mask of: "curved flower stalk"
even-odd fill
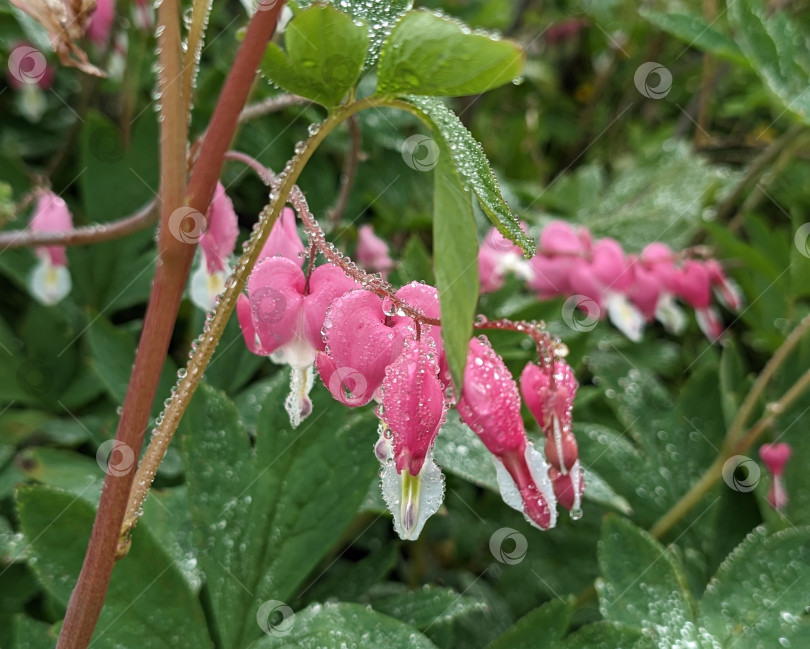
[[[46,305],[53,305],[61,301],[71,290],[72,284],[67,258],[64,246],[41,246],[34,249],[39,261],[33,269],[29,278],[29,290],[38,301]],[[72,229],[72,216],[64,200],[51,191],[43,191],[39,197],[29,227],[33,232],[64,232]]]

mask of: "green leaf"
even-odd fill
[[[313,100],[329,108],[337,106],[359,78],[369,45],[368,34],[364,24],[357,24],[346,14],[329,5],[314,5],[295,15],[288,25],[285,34],[286,54],[275,42],[268,45],[260,70],[274,82],[286,90]]]
[[[554,646],[566,649],[652,649],[656,646],[650,638],[643,636],[640,630],[632,627],[607,621],[602,621],[584,626],[566,638],[564,642]]]
[[[92,366],[105,386],[111,398],[118,404],[123,403],[129,381],[136,348],[136,343],[133,337],[125,331],[113,325],[105,318],[99,315],[94,318],[86,334],[89,342]],[[176,380],[177,367],[171,359],[167,358],[158,388],[157,395],[168,395]],[[160,400],[156,400],[151,412],[156,415],[162,410],[163,406]]]
[[[440,96],[458,96],[482,93],[509,82],[520,75],[524,61],[523,52],[519,45],[513,42],[471,32],[469,28],[456,20],[427,11],[414,11],[406,14],[399,20],[381,50],[378,74],[377,93],[384,95],[412,94]]]
[[[542,633],[543,641],[551,644],[554,640],[561,640],[568,627],[574,608],[574,599],[570,597],[566,599],[559,599],[548,602],[526,614],[521,618],[505,633],[487,647],[487,649],[533,649],[538,646],[538,632]]]
[[[390,0],[382,1],[356,0],[329,0],[332,5],[336,6],[351,17],[365,23],[368,31],[369,46],[363,71],[369,70],[377,61],[381,47],[395,25],[399,16],[413,7],[413,0]],[[313,5],[313,0],[299,0],[298,5],[303,8]]]
[[[434,173],[435,177],[433,224],[435,271],[441,311],[442,333],[448,364],[456,389],[460,395],[469,342],[473,333],[473,322],[479,291],[478,258],[478,243],[470,193],[463,187],[450,158],[448,150],[442,146]]]
[[[714,27],[714,23],[709,24],[700,16],[693,14],[666,12],[656,10],[643,6],[638,10],[641,16],[660,29],[687,43],[689,47],[694,47],[713,55],[740,64],[747,65],[747,60],[737,44],[731,38]]]
[[[369,413],[359,415],[335,402],[321,385],[313,391],[313,412],[297,430],[291,430],[283,402],[288,390],[286,372],[278,374],[261,410],[254,449],[233,403],[217,390],[204,385],[199,388],[181,425],[190,504],[199,548],[198,557],[206,575],[216,626],[224,647],[242,647],[262,633],[256,617],[261,605],[268,600],[288,601],[312,569],[339,538],[352,519],[378,466],[371,448],[375,430]]]
[[[343,603],[330,603],[324,605],[316,604],[296,613],[289,635],[268,635],[252,644],[249,649],[268,649],[274,647],[309,649],[315,647],[351,647],[355,649],[373,649],[403,647],[411,649],[435,649],[435,645],[413,628],[399,621],[371,610],[362,605]]]
[[[504,200],[498,183],[480,144],[466,128],[452,110],[439,101],[428,97],[409,96],[405,99],[415,108],[423,119],[434,128],[442,139],[462,180],[475,194],[483,210],[496,228],[504,235],[521,247],[528,258],[535,253],[535,242],[523,232],[517,219]]]
[[[136,646],[146,649],[175,649],[179,647],[211,647],[212,643],[207,635],[205,618],[198,600],[190,590],[172,561],[144,527],[138,526],[134,532],[130,551],[126,558],[116,564],[93,640],[93,647],[106,648]],[[84,557],[95,515],[95,508],[83,499],[59,490],[38,486],[22,486],[18,493],[19,515],[22,531],[29,540],[36,562],[32,566],[45,587],[61,605],[65,606],[74,587]]]
[[[806,646],[802,643],[792,644],[796,633],[807,633],[806,608],[808,601],[807,585],[810,581],[810,528],[806,527],[785,530],[769,535],[763,526],[753,531],[724,561],[708,585],[700,603],[701,623],[721,641],[722,646],[732,646],[736,649],[756,649],[760,647]]]
[[[687,589],[686,578],[680,567],[663,547],[645,532],[626,520],[610,514],[604,522],[598,553],[602,577],[597,583],[601,613],[605,619],[641,628],[658,638],[660,646],[670,646],[667,641],[680,636],[681,631],[687,624],[691,624],[691,631],[695,633],[694,618],[694,605]]]
[[[436,625],[451,623],[456,619],[487,608],[485,602],[464,596],[449,588],[434,586],[426,586],[416,590],[405,589],[401,592],[389,592],[380,596],[373,594],[369,597],[374,610],[400,620],[423,631]]]
[[[738,43],[759,76],[787,111],[791,111],[805,123],[810,125],[810,94],[807,90],[810,85],[810,42],[798,23],[790,18],[784,9],[770,10],[762,0],[729,0],[728,5],[729,18],[735,30]]]

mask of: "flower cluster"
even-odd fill
[[[605,316],[631,340],[640,341],[646,324],[658,319],[670,333],[680,333],[687,322],[679,300],[694,309],[699,327],[709,339],[716,340],[723,333],[723,325],[713,301],[713,292],[722,305],[734,312],[741,307],[741,296],[715,259],[696,259],[685,252],[677,253],[658,241],[650,244],[638,254],[627,254],[618,242],[610,238],[594,239],[584,227],[575,228],[563,221],[552,221],[541,232],[537,254],[529,260],[523,260],[518,249],[493,229],[486,237],[479,253],[479,270],[482,292],[493,292],[501,287],[508,272],[516,273],[541,300],[565,296],[571,311],[578,308],[593,322]]]
[[[417,539],[427,519],[441,507],[445,480],[433,457],[433,447],[450,407],[457,407],[461,417],[493,454],[503,499],[541,530],[555,526],[557,500],[577,518],[584,484],[571,429],[571,412],[577,385],[570,368],[556,351],[557,343],[535,325],[524,323],[514,329],[535,334],[543,365],[529,364],[524,371],[520,387],[484,336],[471,339],[461,394],[454,391],[442,340],[438,291],[435,287],[414,281],[394,291],[379,275],[368,275],[325,243],[313,220],[307,229],[310,237],[329,262],[316,266],[304,252],[292,211],[285,211],[275,225],[247,284],[247,292],[238,298],[237,315],[249,350],[291,367],[291,389],[285,405],[295,427],[313,410],[308,395],[314,380],[313,366],[334,399],[351,408],[375,403],[379,435],[373,450],[381,464],[381,485],[384,499],[393,516],[395,530],[404,539]],[[365,266],[382,273],[392,268],[387,249],[370,228],[361,231],[357,254]],[[521,414],[521,393],[546,435],[545,455],[528,439]]]

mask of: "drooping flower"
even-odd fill
[[[41,246],[34,249],[39,261],[33,269],[29,279],[29,290],[37,300],[46,305],[54,305],[63,299],[71,290],[72,283],[64,246]],[[36,232],[60,232],[72,229],[72,216],[64,200],[51,191],[43,191],[39,197],[29,227]]]
[[[686,318],[683,311],[676,301],[678,272],[674,262],[674,255],[668,246],[659,242],[653,242],[645,247],[638,258],[633,264],[633,284],[629,292],[630,297],[648,321],[655,317],[670,333],[681,334],[686,324]]]
[[[513,508],[522,512],[530,523],[544,530],[556,525],[556,500],[552,484],[548,476],[549,467],[542,455],[527,438],[520,411],[520,397],[517,385],[502,360],[495,352],[485,337],[470,340],[461,398],[458,404],[458,411],[462,419],[479,437],[490,452],[494,455],[499,487],[504,501]]]
[[[572,421],[573,403],[578,385],[572,370],[568,364],[561,360],[555,360],[551,369],[543,369],[533,363],[526,364],[521,376],[521,390],[524,401],[546,436],[545,455],[550,465],[549,476],[560,504],[571,512],[572,518],[579,518],[581,514],[581,497],[585,486],[578,454],[578,447],[571,428]]]
[[[592,244],[589,232],[583,228],[576,230],[567,223],[560,221],[552,221],[541,232],[537,254],[529,260],[531,276],[527,283],[530,289],[538,293],[542,300],[559,295],[571,295],[570,275],[574,266],[591,254]]]
[[[259,260],[267,257],[280,256],[294,261],[299,267],[303,267],[305,247],[297,231],[295,213],[291,208],[285,207],[282,211],[272,229],[259,256]]]
[[[199,241],[201,256],[199,266],[192,276],[190,283],[190,294],[193,304],[206,311],[214,307],[217,296],[224,290],[225,282],[230,271],[228,261],[235,248],[238,235],[238,218],[222,184],[218,182],[206,219],[206,229]]]
[[[322,334],[326,309],[335,299],[357,287],[356,283],[339,268],[329,263],[315,268],[308,280],[293,260],[282,257],[270,257],[259,262],[248,279],[247,296],[240,295],[236,308],[239,321],[247,346],[253,353],[271,357],[275,362],[289,364],[291,368],[291,391],[285,404],[294,428],[312,411],[308,394],[313,382],[312,367],[316,359],[316,353],[325,349]]]
[[[367,224],[361,226],[358,230],[358,240],[356,252],[357,261],[366,270],[373,273],[379,273],[383,278],[387,278],[389,272],[394,267],[394,263],[389,254],[389,247],[386,242],[375,234],[372,226]]]
[[[712,304],[711,282],[709,273],[705,265],[699,261],[689,259],[678,270],[676,278],[676,294],[694,309],[699,327],[706,337],[713,341],[719,339],[723,332],[723,325],[717,310]]]
[[[783,478],[783,471],[792,454],[792,449],[789,444],[782,442],[783,443],[763,444],[758,451],[761,459],[772,476],[772,480],[768,493],[768,501],[773,508],[777,510],[781,510],[788,504],[788,497]]]
[[[374,450],[382,464],[381,484],[385,501],[393,515],[395,529],[402,539],[417,538],[429,516],[437,511],[442,501],[444,488],[441,471],[432,459],[432,447],[444,419],[446,408],[442,383],[438,379],[435,346],[431,338],[409,341],[398,358],[388,366],[382,386],[382,402],[379,408],[381,437]]]
[[[529,280],[532,276],[532,269],[519,247],[510,240],[506,238],[495,228],[491,228],[485,237],[479,249],[478,262],[481,294],[496,291],[503,286],[507,274],[512,273],[523,280]],[[526,231],[526,224],[521,223],[521,227]]]
[[[363,406],[379,396],[376,391],[382,384],[386,369],[400,354],[406,339],[414,340],[428,334],[435,342],[440,381],[447,385],[450,379],[439,327],[421,324],[418,331],[413,318],[398,310],[395,301],[381,298],[367,290],[342,296],[331,305],[324,324],[324,337],[326,344],[326,353],[318,354],[317,367],[323,382],[337,400],[351,407]],[[428,318],[439,318],[438,292],[435,288],[415,281],[397,290],[394,297],[421,311]]]

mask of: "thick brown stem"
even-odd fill
[[[137,355],[117,432],[117,439],[139,454],[195,248],[177,238],[178,230],[184,223],[173,224],[170,216],[184,203],[187,135],[185,107],[179,83],[172,84],[181,70],[179,11],[177,1],[164,0],[159,7],[162,100],[161,165],[161,199],[163,204],[159,242],[160,260],[153,285]],[[85,560],[76,586],[71,597],[56,649],[86,649],[101,611],[114,564],[121,527],[135,474],[130,472],[122,476],[107,475]],[[272,37],[283,2],[266,11],[258,11],[253,17],[217,104],[188,187],[185,204],[193,210],[205,214],[213,194],[229,142],[235,130],[239,114],[246,100],[267,41]]]

